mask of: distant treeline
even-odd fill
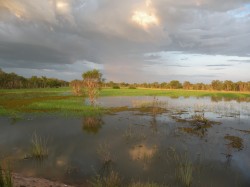
[[[0,68],[0,88],[3,89],[11,89],[30,88],[45,88],[64,87],[69,86],[69,83],[65,81],[56,79],[54,78],[48,78],[43,76],[41,77],[33,76],[30,78],[26,78],[22,76],[20,76],[14,73],[7,73],[3,71]]]
[[[246,91],[250,91],[250,81],[246,82],[238,81],[240,82],[233,82],[229,80],[221,81],[217,80],[213,80],[210,84],[198,83],[191,83],[188,81],[184,81],[186,82],[182,83],[177,80],[173,80],[169,82],[157,83],[159,82],[149,83],[144,83],[140,84],[136,83],[131,84],[122,82],[123,83],[115,83],[111,81],[109,82],[103,83],[105,88],[106,87],[114,87],[112,88],[124,87],[137,88],[135,87],[149,88],[168,89],[177,89],[196,90],[207,90],[226,91],[239,91],[243,92]]]

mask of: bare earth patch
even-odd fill
[[[22,176],[19,174],[14,173],[13,175],[14,187],[74,187],[69,185],[68,185],[57,182],[55,182],[44,179],[39,178],[27,177]]]

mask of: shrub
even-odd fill
[[[136,89],[136,87],[132,86],[130,86],[129,89]]]
[[[111,88],[115,89],[119,89],[121,88],[117,85],[116,85]]]

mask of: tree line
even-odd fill
[[[83,76],[85,83],[81,80],[75,80],[70,83],[66,81],[53,78],[48,78],[44,76],[41,77],[33,76],[30,78],[26,78],[22,76],[18,75],[14,73],[7,73],[0,69],[0,89],[8,89],[31,88],[47,88],[64,87],[71,86],[76,94],[79,94],[86,85],[87,84],[86,80],[97,80],[98,84],[96,85],[103,87],[120,88],[118,87],[138,88],[136,87],[146,88],[169,89],[175,89],[198,90],[205,90],[228,91],[233,91],[250,92],[250,81],[246,82],[241,81],[235,82],[228,80],[223,81],[217,80],[213,80],[210,84],[200,83],[193,83],[186,81],[182,83],[177,80],[173,80],[169,82],[165,82],[159,83],[160,82],[146,83],[134,83],[130,84],[124,82],[116,83],[112,81],[106,82],[102,79],[102,75],[99,71],[95,70],[86,72],[85,77]],[[89,87],[90,87],[92,83],[88,81]]]
[[[30,88],[47,88],[64,87],[69,86],[69,83],[66,81],[53,78],[48,78],[44,76],[41,77],[33,76],[30,78],[26,78],[22,76],[18,75],[14,73],[7,73],[0,69],[0,88],[3,89],[11,89]]]
[[[104,88],[105,87],[110,87],[114,88],[125,87],[134,88],[138,87],[145,88],[168,89],[176,89],[195,90],[205,90],[226,91],[235,91],[246,92],[250,91],[250,81],[246,82],[238,81],[239,82],[234,82],[230,80],[221,81],[219,80],[214,80],[210,83],[209,84],[201,83],[192,83],[188,81],[186,81],[182,83],[177,80],[171,80],[173,81],[158,83],[160,82],[146,83],[139,83],[141,84],[135,83],[131,84],[123,82],[120,83],[116,83],[112,81],[103,83]]]

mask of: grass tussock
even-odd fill
[[[227,135],[224,137],[227,141],[228,140],[231,142],[227,145],[233,148],[238,149],[238,151],[242,150],[244,148],[243,144],[243,140],[239,137]]]
[[[186,187],[190,187],[192,183],[193,178],[193,174],[194,168],[193,164],[189,158],[186,152],[184,154],[180,154],[175,151],[175,149],[170,149],[169,156],[170,159],[173,160],[176,166],[175,170],[176,178],[176,179]]]
[[[160,187],[160,185],[156,183],[150,182],[145,182],[145,183],[138,181],[140,182],[133,182],[127,187]]]
[[[0,162],[0,187],[13,187],[13,183],[12,174],[9,164],[6,164],[8,165],[4,167],[4,164]]]
[[[83,120],[83,130],[89,133],[95,133],[93,134],[97,133],[102,126],[104,122],[103,121],[101,117],[102,116],[93,116],[95,117],[89,116],[91,117],[85,117]]]
[[[90,179],[89,183],[91,186],[92,187],[118,187],[122,186],[122,180],[118,173],[112,170],[111,170],[109,174],[106,176],[101,177],[100,175],[95,176],[91,181]]]
[[[43,159],[47,157],[48,155],[47,140],[39,136],[35,133],[32,135],[31,144],[31,156],[38,159]]]
[[[110,145],[106,143],[103,143],[99,144],[99,145],[97,149],[97,154],[99,155],[100,159],[103,163],[104,164],[109,163],[114,161],[114,159],[111,153],[110,149]]]

